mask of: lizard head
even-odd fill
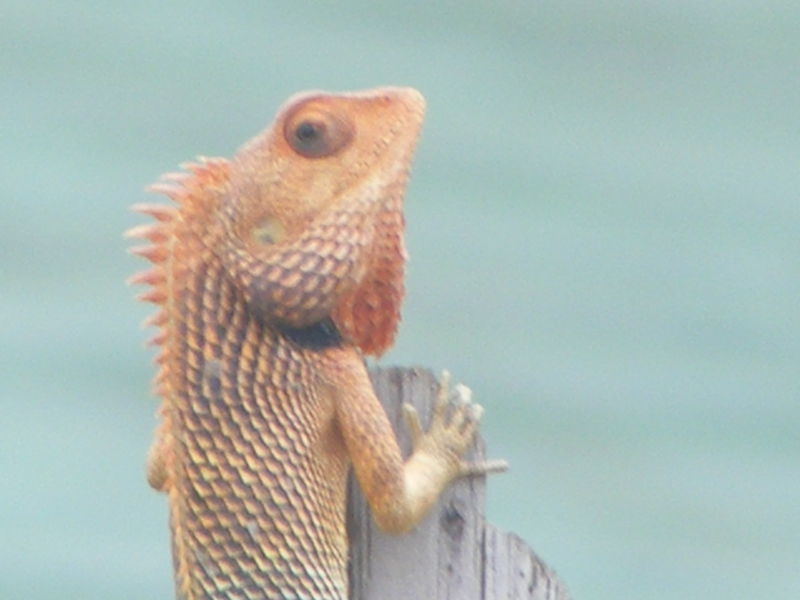
[[[234,160],[232,181],[238,184],[231,194],[237,200],[238,222],[243,229],[237,232],[244,238],[261,223],[272,224],[272,229],[288,236],[300,234],[312,221],[321,219],[327,211],[345,207],[353,211],[357,204],[377,208],[404,192],[405,183],[424,115],[424,98],[412,88],[387,88],[359,92],[336,94],[321,92],[307,92],[291,97],[279,110],[271,126],[241,149]]]
[[[327,257],[354,264],[325,314],[330,315],[345,337],[368,354],[378,354],[392,343],[397,326],[403,293],[404,250],[402,202],[414,150],[421,128],[426,103],[420,93],[410,88],[379,88],[368,91],[338,94],[308,92],[292,97],[278,112],[271,127],[242,148],[232,162],[231,183],[226,204],[230,234],[256,256],[277,251],[276,246],[300,246],[319,230],[318,245],[327,248]],[[332,250],[331,243],[344,245],[341,252]],[[339,231],[333,241],[329,239],[331,229]]]

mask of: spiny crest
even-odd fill
[[[142,239],[150,243],[131,248],[130,252],[151,262],[151,268],[132,275],[126,282],[131,285],[145,285],[149,288],[136,296],[138,300],[157,304],[157,311],[143,322],[143,326],[155,326],[159,331],[146,343],[161,348],[154,360],[160,367],[155,382],[157,392],[162,393],[167,378],[166,365],[168,354],[167,340],[169,333],[167,307],[170,292],[169,280],[175,276],[174,265],[170,264],[173,251],[171,247],[178,224],[183,220],[186,213],[204,208],[205,189],[219,187],[226,172],[227,160],[200,157],[197,163],[188,163],[181,165],[187,172],[173,172],[163,175],[159,181],[148,187],[148,191],[164,194],[175,202],[176,206],[146,203],[132,205],[133,211],[152,217],[153,221],[133,227],[125,232],[125,237]]]

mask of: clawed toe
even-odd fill
[[[493,473],[499,473],[508,470],[509,466],[507,461],[500,459],[494,459],[492,460],[488,460],[462,464],[461,475],[464,476],[472,476],[485,475]]]

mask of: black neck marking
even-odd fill
[[[342,345],[342,337],[337,327],[329,317],[310,325],[302,327],[292,327],[285,325],[279,325],[277,328],[281,335],[290,341],[303,348],[317,351]]]

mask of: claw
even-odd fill
[[[450,392],[450,373],[444,369],[441,374],[439,381],[439,388],[435,402],[435,409],[440,409],[444,407],[448,404]]]
[[[460,383],[455,386],[454,390],[456,395],[464,404],[468,404],[472,402],[472,393],[471,389],[463,384]]]
[[[476,423],[480,421],[484,413],[484,409],[482,405],[478,404],[472,404],[470,407],[470,418]]]
[[[474,404],[463,406],[463,408],[460,412],[460,422],[454,422],[453,426],[457,428],[461,435],[470,439],[473,439],[477,433],[483,409],[480,405]]]
[[[506,471],[509,467],[508,462],[502,459],[495,459],[491,460],[469,463],[463,463],[461,469],[460,476],[466,476],[487,475],[493,473],[498,473]]]
[[[412,442],[412,446],[416,448],[420,439],[423,437],[424,433],[420,420],[418,412],[415,407],[405,402],[402,406],[402,413],[410,434]]]
[[[446,414],[449,403],[449,398],[450,392],[449,388],[450,378],[450,373],[444,369],[441,374],[439,381],[439,389],[436,395],[431,416],[430,429],[432,430],[443,426],[446,421]]]

